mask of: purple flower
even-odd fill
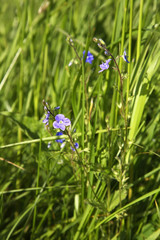
[[[103,71],[108,69],[109,67],[109,62],[113,59],[108,59],[108,61],[107,59],[105,63],[102,62],[101,66],[100,64],[101,71],[100,69],[99,73]]]
[[[55,120],[57,120],[53,122],[53,126],[54,128],[58,128],[62,130],[63,131],[64,131],[66,126],[70,126],[71,124],[71,122],[68,118],[64,118],[66,117],[62,114],[58,114],[55,116]]]
[[[125,62],[126,61],[127,63],[131,63],[128,61],[128,57],[126,53],[126,50],[124,50],[123,56],[122,56]]]
[[[44,124],[45,122],[45,126],[50,124],[49,123],[50,112],[48,110],[48,113],[44,115],[46,115],[46,117],[43,121]]]
[[[62,144],[65,140],[66,139],[56,139],[55,141]],[[57,131],[56,136],[60,136],[64,134],[62,132],[58,132]]]
[[[86,63],[87,62],[90,64],[92,64],[92,62],[94,59],[93,55],[88,51],[86,59]],[[83,59],[85,55],[85,49],[83,52]]]
[[[76,147],[77,150],[79,147],[79,145],[80,144],[76,143],[74,144],[75,148],[71,147],[71,148],[74,152]]]

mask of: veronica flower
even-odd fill
[[[79,147],[79,145],[80,144],[76,143],[74,144],[75,148],[71,147],[71,148],[74,152],[76,147],[77,150]]]
[[[126,61],[127,63],[131,63],[128,61],[128,57],[126,53],[126,50],[124,50],[123,56],[122,56],[125,62]]]
[[[90,64],[92,64],[92,62],[94,59],[93,55],[88,51],[86,59],[86,63],[87,62]],[[83,52],[83,59],[85,55],[85,49]]]
[[[55,141],[62,144],[65,140],[66,139],[56,139]],[[60,136],[64,134],[62,132],[58,132],[57,131],[56,136]]]
[[[49,121],[50,113],[49,110],[47,114],[46,115],[45,113],[46,117],[43,121],[44,124],[45,122],[45,125],[49,125]]]
[[[56,130],[58,128],[62,130],[63,131],[64,131],[66,126],[70,126],[71,125],[71,121],[67,118],[64,118],[66,117],[62,114],[57,114],[55,117],[55,121],[53,122],[53,126]]]
[[[103,61],[102,64],[100,65],[101,71],[100,69],[99,73],[103,71],[108,69],[109,67],[109,62],[113,59],[110,59],[106,60],[105,64]]]

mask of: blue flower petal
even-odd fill
[[[91,51],[88,51],[87,55],[86,60],[85,62],[89,62],[87,63],[92,64],[92,62],[94,59],[93,55],[89,52]],[[83,52],[83,59],[85,55],[85,49]]]

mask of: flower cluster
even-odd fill
[[[99,73],[105,71],[103,70],[107,70],[109,67],[109,62],[113,59],[110,59],[106,60],[105,64],[103,61],[102,64],[100,65],[101,71],[100,69]],[[125,50],[122,57],[123,58],[125,62],[130,63],[128,60],[128,57],[126,53],[126,50]],[[108,56],[112,56],[111,55],[108,50],[105,50],[104,54]]]
[[[100,69],[99,73],[105,71],[103,70],[107,70],[109,67],[109,63],[113,58],[114,63],[115,61],[116,67],[117,65],[116,61],[113,56],[108,50],[106,47],[106,46],[105,42],[101,39],[98,39],[94,37],[93,40],[96,44],[97,42],[97,44],[99,48],[104,50],[104,54],[107,56],[109,56],[112,58],[107,60],[106,60],[105,64],[103,61],[101,65],[100,64],[101,71]],[[127,54],[126,53],[126,49],[123,54],[123,56],[119,56],[123,58],[125,62],[129,63]]]
[[[110,56],[111,58],[107,60],[106,60],[105,64],[103,61],[100,65],[100,69],[99,73],[105,71],[103,70],[107,70],[109,67],[109,63],[113,58],[113,60],[116,65],[117,68],[118,66],[115,59],[112,54],[111,54],[107,48],[105,43],[102,39],[94,37],[93,40],[93,41],[97,43],[97,45],[99,48],[104,50],[104,54],[107,56]],[[77,58],[80,62],[81,64],[81,57],[79,56],[73,41],[70,37],[67,37],[67,41],[74,50],[76,54]],[[87,54],[85,61],[86,62],[90,64],[93,62],[94,58],[90,51],[88,51]],[[123,56],[117,56],[123,58],[125,62],[129,63],[127,54],[126,53],[126,49],[123,54]],[[70,66],[74,63],[79,63],[74,59],[72,59],[68,65],[69,66]],[[83,59],[85,56],[86,52],[84,49],[83,54]]]
[[[61,130],[56,133],[57,138],[58,137],[61,136],[64,134],[63,132],[69,136],[69,138],[71,141],[71,149],[74,151],[79,148],[79,144],[77,143],[75,143],[75,145],[73,140],[70,134],[70,130],[71,122],[69,118],[67,118],[62,114],[56,114],[55,116],[55,111],[59,110],[60,108],[61,107],[56,107],[52,110],[51,110],[49,105],[43,99],[44,109],[46,111],[45,118],[43,121],[46,127],[47,125],[47,129],[51,134],[51,130],[49,127],[49,119],[51,124],[51,120],[53,121],[52,125],[54,129],[56,129]],[[64,138],[61,138],[54,140],[58,143],[60,143],[60,147],[62,148],[64,147],[66,143]],[[51,142],[49,142],[47,147],[50,148],[51,146]],[[75,147],[74,149],[72,146],[74,145]]]
[[[45,112],[46,110],[45,116],[45,120],[44,118],[43,122],[49,131],[50,130],[49,125],[49,121],[51,117],[53,121],[53,129],[57,129],[61,130],[56,133],[56,136],[60,136],[64,134],[61,132],[65,132],[68,135],[71,142],[71,147],[72,151],[76,151],[76,149],[80,147],[79,146],[78,142],[74,143],[71,136],[70,135],[69,130],[69,126],[71,126],[71,121],[62,114],[55,114],[55,111],[59,110],[60,108],[59,106],[54,108],[53,110],[50,110],[49,104],[44,101],[43,101]],[[115,59],[111,53],[108,50],[105,43],[102,39],[93,38],[93,41],[97,43],[98,47],[103,50],[105,55],[110,57],[110,58],[100,64],[100,69],[98,73],[105,71],[105,70],[109,69],[110,65],[109,64],[111,60],[113,60],[115,64],[119,74],[121,81],[122,79],[121,74],[119,68]],[[86,51],[84,49],[83,54],[83,58],[85,58],[86,57],[85,62],[91,64],[93,63],[94,58],[90,51],[88,51],[86,56]],[[77,59],[82,63],[82,58],[80,57],[79,56],[74,44],[73,40],[69,37],[68,36],[67,40],[70,45],[74,50],[76,54]],[[65,139],[60,138],[55,140],[56,142],[61,144],[62,148],[65,144]],[[127,54],[125,50],[122,56],[117,56],[123,58],[125,62],[129,63]],[[70,67],[74,61],[75,63],[75,60],[71,60],[69,64]],[[49,141],[48,147],[50,147],[51,143]]]

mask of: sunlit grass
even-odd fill
[[[126,1],[79,1],[28,1],[1,1],[0,32],[1,37],[0,46],[0,101],[1,106],[0,115],[1,136],[0,141],[1,187],[0,194],[1,208],[0,222],[0,239],[66,239],[70,240],[89,239],[159,239],[160,232],[159,205],[159,174],[160,142],[159,138],[160,120],[159,92],[160,42],[160,29],[159,25],[160,15],[160,6],[158,1]],[[71,128],[67,130],[61,138],[65,139],[66,145],[62,150],[56,140],[56,133],[50,121],[51,128],[48,132],[42,121],[45,117],[43,99],[49,104],[52,109],[60,105],[59,113],[70,119],[72,123]],[[113,57],[109,65],[109,69],[99,73],[101,64],[111,57],[105,55],[103,50],[93,41],[93,37],[103,40]],[[95,56],[92,64],[86,63],[83,58],[83,50],[89,51]],[[122,57],[125,48],[130,64],[126,63]],[[80,145],[76,152],[71,150],[75,141]],[[68,40],[73,39],[74,47]],[[113,59],[118,63],[119,72]],[[51,141],[51,148],[46,147]],[[69,66],[70,61],[74,63]]]

